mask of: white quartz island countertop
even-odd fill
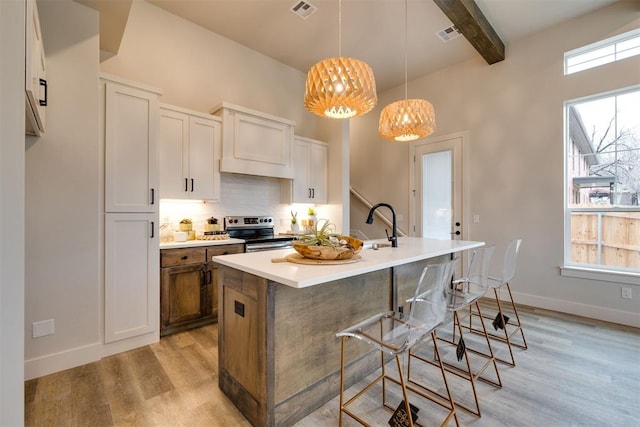
[[[306,265],[289,262],[272,262],[272,259],[283,258],[290,254],[295,253],[294,249],[285,249],[270,251],[214,256],[213,261],[226,266],[296,288],[304,288],[387,268],[448,254],[455,253],[483,246],[484,242],[453,240],[445,240],[411,237],[399,237],[397,248],[385,247],[375,250],[366,245],[359,253],[361,259],[357,262],[335,265],[331,264],[323,265]],[[365,242],[389,243],[385,239]]]

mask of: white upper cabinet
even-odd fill
[[[46,61],[37,6],[35,0],[26,0],[26,19],[25,26],[26,30],[25,51],[25,85],[26,97],[25,102],[26,130],[26,134],[40,136],[45,130],[45,109],[47,101]]]
[[[149,90],[103,79],[105,100],[104,104],[105,170],[105,212],[157,212],[159,196],[157,191],[158,180],[157,129],[159,110],[158,93]]]
[[[293,178],[294,174],[293,165],[293,154],[292,150],[295,122],[225,102],[211,110],[211,113],[222,117],[223,134],[222,145],[221,172],[228,172],[282,178]]]
[[[294,156],[295,176],[293,181],[285,181],[282,188],[283,193],[285,196],[283,201],[291,203],[304,203],[327,204],[328,154],[328,146],[326,143],[307,138],[296,136],[294,139]]]
[[[220,174],[219,165],[221,138],[221,119],[192,111],[163,104],[160,109],[159,138],[160,194],[161,198],[182,199],[217,200],[220,196]]]

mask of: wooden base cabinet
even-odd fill
[[[205,247],[166,249],[161,250],[160,261],[161,268],[160,313],[160,335],[162,336],[216,322],[218,317],[217,276],[217,265],[211,261],[211,256],[244,252],[243,244],[230,244]]]

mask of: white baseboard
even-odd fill
[[[569,301],[521,293],[512,291],[515,302],[518,304],[526,305],[585,317],[615,323],[636,327],[640,327],[640,314],[636,313],[585,304]],[[501,300],[507,296],[506,292],[501,294]]]
[[[156,331],[135,337],[104,344],[102,348],[103,354],[102,352],[103,357],[109,356],[141,347],[159,342],[160,337],[157,329]]]
[[[68,369],[97,361],[101,359],[103,355],[103,347],[101,343],[97,343],[68,350],[32,359],[26,360],[24,365],[25,381]]]
[[[130,350],[155,343],[159,342],[159,334],[157,331],[140,336],[107,344],[97,343],[31,359],[25,361],[24,369],[25,373],[25,381],[83,365],[97,361],[104,357]]]

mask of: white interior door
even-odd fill
[[[464,239],[463,193],[463,152],[464,134],[455,135],[418,141],[412,144],[411,151],[413,158],[413,201],[411,227],[413,236],[443,239]]]

